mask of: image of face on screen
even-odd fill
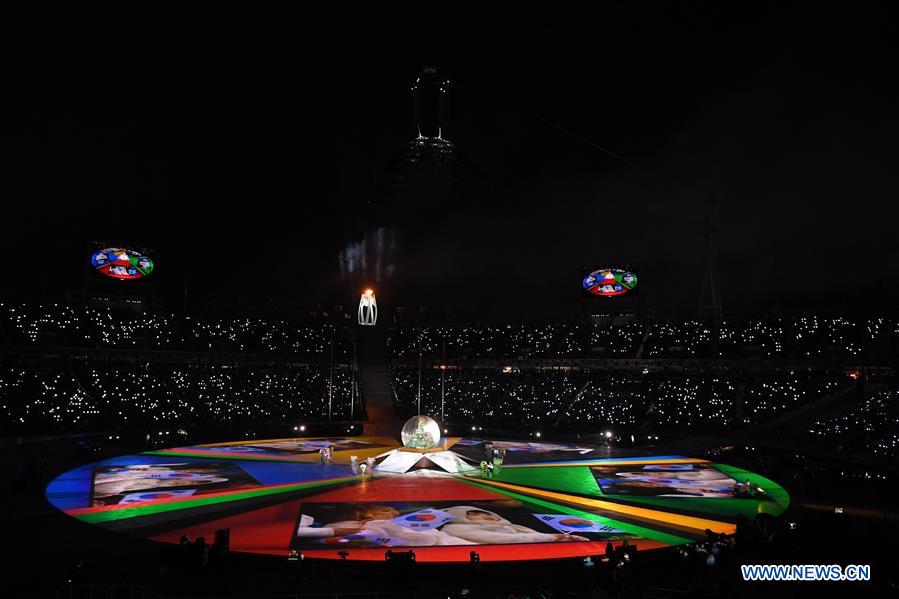
[[[504,464],[516,464],[546,462],[562,460],[569,460],[579,456],[588,456],[595,448],[577,445],[554,443],[484,440],[462,440],[465,442],[457,442],[453,447],[456,452],[477,463],[486,458],[488,462],[492,460],[494,454],[490,454],[490,449],[500,452]]]
[[[374,447],[370,442],[350,439],[330,438],[331,439],[300,439],[264,442],[248,444],[216,446],[215,450],[233,453],[260,453],[293,454],[315,453],[324,448],[333,447],[336,451]]]
[[[495,448],[499,448],[514,452],[549,453],[558,451],[564,452],[589,453],[593,449],[574,445],[546,443],[528,442],[517,442],[495,441],[491,443]]]
[[[140,501],[154,501],[206,494],[217,491],[258,487],[262,485],[236,465],[228,462],[183,462],[162,464],[134,464],[118,466],[99,466],[95,468],[91,496],[92,505],[99,506]]]
[[[467,503],[447,501],[423,502],[395,502],[383,504],[353,503],[309,503],[302,505],[293,545],[297,549],[327,546],[371,547],[409,547],[504,544],[578,542],[633,538],[630,534],[599,523],[576,518],[569,514],[546,514],[533,512],[518,501],[497,500],[493,501],[474,501]]]
[[[707,497],[724,498],[733,497],[734,480],[708,464],[678,464],[676,470],[665,468],[666,465],[604,466],[590,467],[603,493],[611,495],[659,496],[668,497]]]

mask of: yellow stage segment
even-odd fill
[[[680,529],[701,533],[708,529],[716,533],[731,534],[735,533],[737,527],[733,524],[710,519],[665,512],[651,509],[570,495],[557,492],[524,487],[512,484],[499,482],[488,479],[469,477],[459,475],[458,478],[487,485],[506,489],[529,495],[617,514],[623,514],[635,519],[663,524],[671,528]]]
[[[561,463],[541,463],[537,462],[522,464],[504,464],[502,468],[541,467],[560,467],[583,466],[608,466],[631,465],[666,464],[697,463],[708,463],[708,460],[688,458],[672,458],[670,459],[625,460],[616,461],[607,459],[574,461]]]

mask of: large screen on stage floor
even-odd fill
[[[94,468],[90,495],[92,507],[186,498],[221,492],[258,488],[262,485],[239,466],[231,462],[205,461],[187,461],[178,462],[117,465],[102,465]]]
[[[302,503],[292,545],[296,549],[384,548],[547,543],[557,543],[632,539],[637,536],[602,523],[600,518],[562,512],[536,504],[530,505],[515,499],[492,500],[356,502],[325,503],[321,502]]]
[[[140,252],[130,248],[107,247],[91,253],[91,265],[98,273],[111,278],[122,280],[129,280],[142,279],[151,273],[155,267],[152,260]]]
[[[681,463],[676,464],[617,465],[607,466],[592,466],[591,470],[603,494],[611,496],[618,495],[661,497],[700,497],[733,498],[735,480],[706,463]]]
[[[298,455],[318,453],[321,449],[331,447],[336,451],[371,449],[380,446],[369,442],[355,439],[333,438],[318,438],[314,439],[289,439],[248,443],[242,442],[227,444],[218,444],[207,449],[220,453],[272,455]]]
[[[639,294],[638,266],[634,265],[613,265],[598,267],[586,267],[582,270],[581,283],[583,292],[589,296],[610,297],[618,297],[622,296],[635,297]]]
[[[221,529],[231,529],[230,550],[283,558],[293,549],[312,559],[383,560],[389,550],[402,554],[412,549],[418,562],[469,562],[473,551],[486,562],[576,558],[600,555],[612,542],[615,551],[626,542],[642,551],[704,541],[711,533],[733,535],[740,516],[749,521],[761,514],[780,516],[791,502],[785,490],[773,481],[743,469],[679,455],[646,455],[579,443],[544,442],[533,439],[475,439],[447,437],[438,452],[410,452],[390,436],[343,437],[260,439],[162,449],[85,464],[58,476],[47,486],[46,498],[53,506],[84,523],[165,543],[180,544],[186,538],[211,538]],[[404,454],[410,467],[400,474],[395,454]],[[332,461],[316,452],[327,446],[335,448]],[[359,462],[373,460],[375,468],[358,469]],[[476,467],[490,459],[494,469]]]

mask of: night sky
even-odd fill
[[[80,288],[91,241],[121,242],[154,249],[157,285],[175,293],[189,272],[192,295],[301,303],[356,300],[334,285],[338,252],[350,239],[358,215],[379,210],[385,185],[414,134],[409,85],[425,65],[434,65],[453,79],[450,138],[479,183],[479,195],[452,206],[420,201],[400,208],[418,234],[398,259],[395,303],[548,305],[576,299],[582,265],[640,263],[643,302],[662,311],[696,311],[704,264],[706,204],[713,191],[720,202],[720,283],[725,311],[788,308],[885,308],[899,299],[899,255],[897,251],[898,19],[884,9],[822,14],[774,4],[723,8],[717,3],[616,3],[592,9],[550,6],[528,13],[521,4],[489,9],[479,4],[422,8],[314,10],[292,13],[185,13],[133,16],[75,14],[4,19],[1,28],[4,83],[2,256],[5,296],[59,301],[67,289]]]

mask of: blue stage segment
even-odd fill
[[[110,459],[83,466],[62,474],[51,482],[46,489],[47,500],[56,508],[63,510],[91,507],[90,494],[94,470],[97,466],[115,466],[157,464],[206,463],[228,461],[220,458],[204,458],[134,454]],[[235,464],[265,486],[309,482],[326,479],[352,476],[352,471],[348,465],[334,464],[325,465],[304,463],[269,462],[255,461],[234,461]]]
[[[239,466],[261,483],[265,485],[274,485],[307,482],[326,479],[352,476],[351,466],[338,464],[297,463],[283,462],[239,461]]]
[[[176,461],[170,457],[137,454],[117,457],[86,465],[67,472],[54,479],[48,486],[46,490],[46,498],[54,507],[64,510],[90,507],[90,491],[94,468],[97,466],[112,465],[156,464],[169,463]]]

